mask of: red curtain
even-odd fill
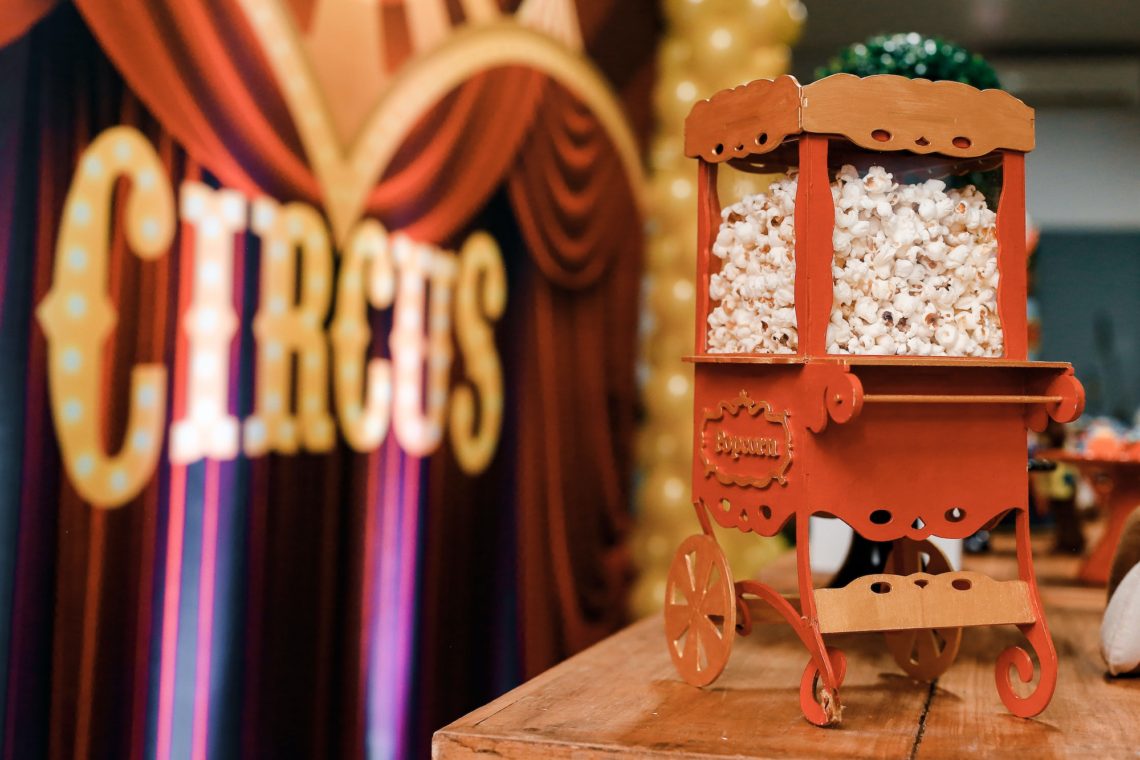
[[[368,200],[368,214],[422,239],[451,244],[503,183],[529,258],[512,274],[512,324],[499,326],[500,348],[518,384],[508,390],[511,407],[499,460],[476,485],[461,478],[444,450],[432,460],[426,521],[435,546],[463,544],[470,534],[444,510],[507,499],[519,504],[505,549],[518,555],[513,581],[524,676],[531,676],[620,626],[629,567],[624,549],[635,393],[633,371],[642,235],[640,212],[611,140],[571,93],[531,70],[508,68],[483,73],[449,95],[419,122]],[[81,756],[88,747],[115,747],[122,758],[142,751],[149,651],[142,621],[153,613],[156,550],[161,552],[165,526],[155,524],[154,500],[165,498],[170,484],[160,478],[139,498],[148,502],[105,513],[92,510],[46,474],[60,472],[44,396],[43,337],[33,325],[30,337],[26,487],[22,505],[22,543],[57,547],[55,556],[21,553],[16,608],[22,621],[45,615],[55,622],[18,628],[12,651],[39,654],[13,663],[8,692],[30,697],[7,705],[10,728],[41,699],[50,699],[52,756]],[[129,93],[105,92],[106,76],[91,83],[89,108],[114,107],[114,113],[42,114],[42,124],[74,124],[74,135],[44,132],[43,159],[60,173],[41,178],[39,219],[57,220],[77,151],[104,125],[141,124],[166,157],[175,183],[204,167],[227,187],[319,204],[317,187],[281,95],[235,0],[75,0],[86,22],[145,110]],[[353,755],[363,733],[357,627],[331,628],[324,622],[309,636],[277,637],[270,633],[340,616],[358,620],[364,561],[360,543],[363,464],[343,450],[327,458],[258,459],[239,472],[223,464],[221,491],[234,476],[249,479],[250,568],[243,709],[236,713],[247,750],[338,747]],[[153,315],[153,322],[119,325],[112,368],[121,375],[136,361],[171,362],[177,332],[178,247],[158,266],[141,266],[118,242],[112,272],[120,315]],[[447,554],[424,556],[423,652],[446,652],[449,629],[432,612],[447,605]],[[36,230],[35,301],[48,289],[55,226],[41,223]],[[325,708],[303,721],[281,720],[315,697]],[[610,28],[604,12],[622,3],[591,3],[589,14],[597,28]],[[21,756],[18,732],[8,733],[7,756]],[[67,102],[67,93],[43,93],[42,103]],[[18,26],[0,15],[0,40]],[[110,418],[122,422],[124,399],[117,399]],[[156,307],[140,302],[156,292],[166,299]],[[629,70],[630,82],[644,82],[643,67]],[[52,683],[44,690],[45,657],[50,660]],[[32,640],[44,629],[55,631],[53,641]],[[334,499],[338,509],[305,509]],[[336,661],[319,658],[338,642]],[[471,493],[484,481],[493,487],[480,495]],[[346,582],[350,602],[336,588]],[[297,557],[299,545],[314,556]]]
[[[4,47],[12,41],[20,37],[55,5],[58,0],[5,0],[0,6],[0,47]]]
[[[320,205],[318,182],[310,170],[292,120],[256,38],[236,0],[215,0],[205,3],[170,0],[77,0],[77,4],[102,46],[140,98],[197,161],[210,168],[223,184],[250,193],[265,193],[276,198],[305,200]],[[524,69],[503,69],[483,74],[465,83],[421,119],[369,199],[368,212],[390,227],[420,238],[441,241],[450,237],[480,208],[503,177],[531,123],[542,88],[542,76]],[[411,49],[405,38],[396,47]],[[361,63],[383,67],[384,61]]]

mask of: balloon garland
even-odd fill
[[[690,500],[692,416],[692,370],[680,358],[692,353],[695,303],[696,170],[682,152],[683,123],[694,101],[714,92],[759,78],[775,77],[789,70],[790,46],[797,39],[807,11],[797,0],[665,0],[666,30],[658,53],[659,75],[653,99],[658,123],[650,148],[651,201],[640,371],[646,416],[638,439],[641,480],[637,498],[638,517],[631,548],[640,574],[630,597],[631,612],[639,617],[662,608],[665,576],[674,551],[685,537],[699,531]],[[784,549],[783,542],[734,531],[717,534],[737,577],[750,577]],[[723,171],[719,195],[725,204],[766,188],[769,178]]]

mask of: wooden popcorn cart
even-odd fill
[[[682,678],[696,686],[708,685],[723,671],[736,633],[747,634],[759,617],[781,619],[791,625],[811,655],[800,684],[801,707],[808,720],[820,726],[839,722],[844,653],[824,644],[827,633],[881,631],[895,660],[911,677],[932,680],[953,664],[964,626],[1017,625],[1036,653],[1040,676],[1027,696],[1035,666],[1026,650],[1013,646],[997,656],[996,681],[1001,700],[1016,716],[1035,716],[1049,704],[1057,678],[1057,657],[1044,619],[1033,571],[1027,508],[1026,429],[1042,430],[1048,419],[1069,422],[1081,414],[1085,395],[1069,364],[1027,361],[1024,154],[1034,147],[1033,110],[1005,92],[891,76],[856,77],[840,74],[803,87],[791,76],[755,81],[695,104],[685,124],[685,153],[698,161],[698,293],[695,368],[693,502],[703,532],[685,540],[676,553],[667,580],[665,624],[670,654]],[[1005,336],[1001,357],[828,355],[826,335],[833,302],[833,198],[830,184],[838,165],[869,160],[901,172],[947,175],[999,169],[1002,180],[996,223],[998,281],[997,310]],[[738,170],[772,172],[796,166],[794,291],[798,346],[791,354],[713,354],[708,351],[709,282],[720,263],[711,253],[721,220],[716,171],[725,162]],[[893,543],[885,574],[866,575],[843,588],[813,588],[807,535],[811,515],[838,517],[867,539]],[[773,537],[790,519],[795,525],[799,596],[788,598],[756,580],[735,581],[716,540],[712,524]],[[996,581],[974,571],[953,572],[928,537],[965,538],[1012,512],[1016,514],[1018,580]],[[1023,683],[1014,690],[1011,666]]]

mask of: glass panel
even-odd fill
[[[836,169],[832,189],[835,211],[832,311],[826,339],[828,354],[995,357],[1003,355],[1003,336],[997,313],[997,285],[996,202],[991,203],[974,183],[982,185],[992,196],[1000,184],[1000,174],[992,169],[996,159],[991,156],[965,164],[950,162],[946,158],[839,150],[834,158],[851,160]]]
[[[708,353],[796,354],[799,346],[794,299],[795,267],[794,240],[794,207],[798,181],[795,168],[741,165],[744,171],[722,171],[721,197],[730,200],[722,210],[719,230],[711,252],[707,349]],[[774,168],[783,173],[770,174]]]

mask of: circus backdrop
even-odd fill
[[[626,551],[633,420],[637,404],[633,375],[643,228],[641,143],[648,130],[654,9],[650,0],[415,0],[6,0],[0,14],[0,677],[2,757],[384,757],[425,753],[431,730],[620,626],[631,573]]]

